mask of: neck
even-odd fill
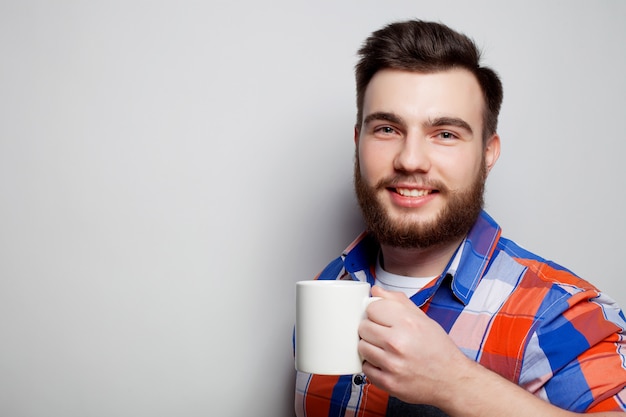
[[[411,277],[426,277],[435,276],[441,274],[463,239],[464,238],[460,238],[451,242],[427,248],[401,248],[384,245],[381,245],[384,269],[388,272],[399,275]]]

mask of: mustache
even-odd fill
[[[396,175],[391,177],[383,178],[377,183],[374,188],[380,190],[390,188],[395,188],[399,184],[405,185],[410,184],[420,188],[424,188],[435,189],[441,192],[447,192],[448,190],[446,186],[440,181],[431,179],[427,177],[414,175]]]

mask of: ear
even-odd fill
[[[354,142],[356,147],[358,148],[359,137],[360,131],[359,126],[355,124],[354,129]]]
[[[487,174],[492,169],[499,157],[501,144],[499,135],[496,132],[492,137],[488,139],[484,151],[485,161],[487,169]]]

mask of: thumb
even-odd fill
[[[403,292],[391,291],[386,290],[379,286],[376,285],[372,287],[371,294],[375,297],[380,297],[384,299],[387,299],[399,301],[408,300],[407,296]]]

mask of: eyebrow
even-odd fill
[[[405,125],[404,120],[396,114],[387,112],[377,112],[369,114],[365,117],[363,121],[363,125],[366,125],[375,120],[381,120],[400,125]]]
[[[456,127],[461,128],[467,131],[468,133],[473,134],[473,131],[471,127],[467,122],[462,119],[453,117],[437,117],[439,118],[429,119],[425,124],[425,126],[430,127],[452,126]]]

